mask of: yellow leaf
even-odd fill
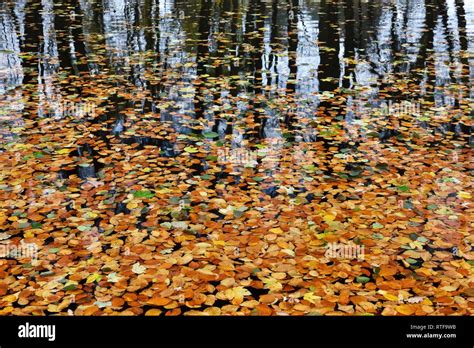
[[[2,301],[5,302],[13,302],[17,300],[18,298],[18,294],[11,294],[13,295],[8,295],[2,298]]]
[[[415,272],[419,274],[421,274],[425,276],[429,276],[435,273],[435,271],[434,273],[431,269],[423,268],[424,267],[417,269]]]
[[[462,198],[469,199],[472,197],[470,193],[463,191],[459,191],[458,193],[458,197]]]
[[[314,292],[309,292],[305,294],[303,298],[307,301],[311,303],[315,304],[322,298],[320,297],[315,295]]]
[[[145,314],[145,316],[159,316],[162,312],[161,310],[157,309],[152,309],[148,310]]]
[[[91,220],[96,219],[98,216],[98,214],[93,212],[88,212],[85,214],[85,218]]]
[[[133,202],[130,202],[126,205],[127,209],[132,210],[138,207],[138,204],[137,203],[132,201]]]
[[[22,150],[27,149],[32,147],[34,145],[28,144],[15,144],[13,147],[14,150]]]
[[[448,285],[450,286],[445,286],[441,288],[443,290],[448,292],[452,292],[457,290],[458,288],[458,286],[456,285],[452,286],[454,285]]]
[[[394,295],[389,293],[386,293],[383,295],[387,300],[392,301],[398,301],[398,297]]]
[[[248,291],[248,290],[241,286],[237,286],[239,287],[236,287],[225,290],[224,294],[226,299],[230,300],[234,304],[239,304],[243,302],[244,296],[248,296],[252,294]]]
[[[275,234],[282,234],[283,232],[284,231],[280,228],[273,228],[268,231]]]
[[[337,217],[334,215],[330,214],[326,214],[323,216],[323,220],[327,223],[327,222],[331,222],[335,220],[334,219]]]
[[[59,154],[67,154],[72,150],[70,149],[64,148],[66,149],[57,150],[56,153]]]
[[[414,306],[406,304],[402,305],[400,305],[395,307],[396,311],[402,314],[407,315],[412,315],[416,310]]]
[[[91,275],[87,278],[86,283],[87,284],[93,283],[95,281],[101,278],[101,276],[97,273],[95,273]]]
[[[265,278],[261,280],[264,282],[265,286],[265,288],[269,289],[272,292],[278,292],[282,290],[283,288],[282,284],[276,280],[272,278]]]
[[[7,217],[2,211],[0,214],[0,225],[4,223],[7,219]]]
[[[425,297],[422,302],[423,305],[427,305],[430,306],[434,304],[426,297]]]
[[[183,265],[184,265],[188,263],[193,260],[193,255],[191,254],[185,254],[184,256],[179,258],[178,260],[178,264]]]

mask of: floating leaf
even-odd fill
[[[63,289],[63,291],[70,291],[75,290],[77,289],[77,285],[79,285],[75,282],[70,282],[66,283]]]
[[[137,262],[132,267],[132,271],[136,274],[142,274],[146,271],[146,267],[141,265],[141,264]]]
[[[119,281],[121,278],[117,276],[118,275],[114,272],[107,275],[107,281],[110,282],[114,283]]]
[[[207,133],[203,133],[204,137],[207,138],[211,138],[209,139],[216,138],[220,135],[218,133],[212,132],[205,132]]]
[[[199,152],[199,150],[198,149],[194,147],[188,146],[189,147],[185,147],[184,150],[185,151],[188,153],[192,153],[191,154]]]
[[[155,195],[155,194],[149,191],[135,191],[133,194],[135,198],[144,198],[149,199],[154,197]]]
[[[397,187],[400,192],[409,192],[410,190],[411,189],[407,186],[404,185],[400,186]]]
[[[469,192],[461,191],[460,191],[456,194],[461,198],[468,199],[472,198],[471,194]]]
[[[370,278],[369,278],[365,276],[359,276],[357,277],[356,278],[356,282],[359,283],[364,284],[370,281]]]
[[[42,224],[38,222],[33,222],[32,221],[31,226],[33,229],[38,229],[42,228]]]
[[[95,282],[99,282],[101,278],[102,278],[100,274],[96,273],[93,274],[87,277],[86,284],[89,284]]]
[[[375,229],[380,229],[384,228],[384,225],[383,225],[378,222],[376,222],[372,224],[372,228]]]

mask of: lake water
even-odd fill
[[[0,5],[0,216],[5,241],[38,243],[40,259],[51,268],[80,266],[84,260],[97,259],[96,271],[112,258],[123,257],[114,272],[125,272],[144,255],[160,263],[172,258],[170,272],[182,272],[184,254],[194,253],[193,269],[224,263],[248,272],[283,263],[299,275],[311,271],[298,266],[316,257],[329,284],[343,277],[359,277],[361,268],[372,281],[378,265],[391,264],[411,270],[441,268],[447,260],[472,260],[472,171],[474,71],[474,2],[469,0],[407,0],[363,1],[289,0],[285,1],[215,0],[185,1],[159,0],[4,0]],[[365,245],[365,261],[349,270],[335,267],[334,274],[326,270],[325,245],[336,242]],[[287,292],[308,285],[283,281]],[[266,286],[253,279],[254,298]],[[451,314],[452,307],[434,306],[436,313]],[[410,277],[406,271],[399,269],[399,279]],[[296,314],[286,304],[279,309]],[[328,303],[320,313],[330,312]],[[207,250],[198,241],[210,243]],[[438,282],[427,276],[429,285]]]

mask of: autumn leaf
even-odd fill
[[[96,273],[93,274],[86,278],[86,284],[89,284],[95,282],[99,282],[101,278],[102,278],[100,274]]]
[[[135,198],[152,198],[156,195],[155,194],[149,191],[137,191],[133,193],[133,194]]]
[[[142,274],[146,271],[146,267],[141,265],[141,264],[137,262],[132,267],[132,271],[136,274]]]
[[[397,306],[395,308],[398,313],[405,315],[411,315],[415,313],[416,309],[413,305],[405,304]]]
[[[198,153],[199,151],[200,150],[196,148],[191,146],[187,146],[189,147],[185,147],[184,150],[185,151],[188,153],[192,154],[194,153]]]
[[[171,300],[167,298],[158,297],[154,297],[147,301],[148,306],[149,305],[158,306],[164,306],[170,303],[171,301]]]
[[[321,297],[320,296],[316,296],[313,292],[308,292],[304,295],[303,299],[307,301],[314,304],[318,303],[321,299]]]

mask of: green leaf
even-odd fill
[[[233,209],[233,214],[235,218],[240,218],[248,208],[245,206],[244,206],[237,208]]]
[[[66,284],[63,289],[63,291],[65,291],[76,290],[77,288],[77,283],[73,282],[69,282],[71,283]]]
[[[21,53],[20,56],[21,59],[30,59],[35,57],[34,55],[27,53]]]
[[[411,233],[410,235],[409,233],[409,238],[414,241],[416,241],[418,239],[418,235],[415,233]]]
[[[307,171],[307,172],[312,173],[316,170],[316,167],[313,165],[306,165],[302,167]]]
[[[357,277],[356,278],[356,282],[359,283],[364,284],[370,281],[370,278],[369,278],[365,276],[359,276]]]
[[[77,227],[79,231],[86,232],[84,231],[89,231],[91,228],[91,226],[82,225]]]
[[[59,252],[60,249],[58,248],[51,248],[50,247],[49,252],[54,254]]]
[[[428,242],[428,239],[422,236],[418,237],[417,239],[420,243],[424,243]]]
[[[404,192],[409,192],[410,190],[410,188],[408,186],[404,185],[400,186],[397,187],[399,191]]]
[[[346,173],[339,172],[337,173],[339,176],[340,177],[344,179],[349,179],[349,177]]]
[[[200,151],[197,148],[190,146],[186,147],[185,146],[184,151],[186,151],[188,153],[196,153]]]
[[[372,224],[372,228],[376,229],[380,229],[384,227],[385,226],[377,222],[376,222]]]
[[[42,224],[38,222],[32,222],[31,225],[32,228],[35,229],[40,229],[42,226]]]
[[[376,166],[376,168],[380,170],[387,171],[388,169],[388,164],[384,163],[377,163]]]
[[[255,277],[257,274],[257,273],[261,272],[261,269],[259,268],[254,268],[252,271],[252,273]]]
[[[220,135],[219,134],[215,132],[207,132],[203,133],[204,137],[209,139],[216,138]]]
[[[171,204],[175,205],[180,204],[181,200],[181,197],[177,196],[173,197],[172,197],[167,201]]]
[[[135,198],[151,198],[155,196],[155,194],[149,191],[137,191],[133,193],[133,194]]]
[[[353,170],[349,172],[349,175],[353,177],[357,177],[360,176],[361,172],[362,174],[362,170]]]

